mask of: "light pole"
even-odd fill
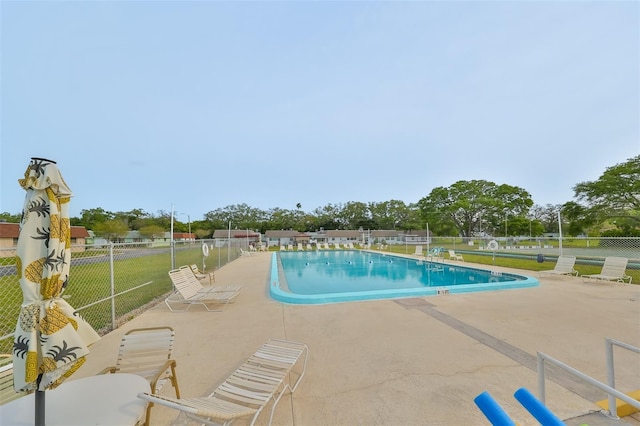
[[[172,202],[171,207],[171,211],[170,232],[170,242],[171,260],[172,270],[176,269],[175,268],[175,262],[174,241],[174,205]]]
[[[506,210],[505,212],[505,245],[507,244],[508,228],[508,218],[507,220],[508,214]]]
[[[563,255],[562,238],[562,234],[561,215],[560,210],[558,210],[557,215],[558,215],[559,243],[559,255],[561,256]]]

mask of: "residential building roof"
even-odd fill
[[[18,238],[20,231],[20,225],[17,223],[0,222],[0,238]],[[89,234],[84,226],[71,226],[71,238],[88,238]]]
[[[268,238],[293,238],[299,234],[299,232],[295,230],[267,230],[264,235]]]
[[[250,238],[257,238],[259,234],[253,230],[241,229],[230,229],[232,230],[224,229],[218,229],[213,232],[213,238],[228,238],[229,236],[232,238],[246,238],[247,236]]]
[[[325,233],[327,237],[361,237],[362,234],[363,233],[357,230],[327,230]]]

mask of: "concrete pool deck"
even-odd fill
[[[324,305],[289,305],[276,302],[268,296],[271,253],[258,253],[250,257],[241,257],[216,271],[216,284],[244,284],[240,296],[222,312],[208,312],[196,306],[186,313],[171,313],[162,302],[134,318],[93,345],[86,363],[71,379],[93,375],[114,363],[122,334],[133,328],[167,325],[176,329],[175,356],[182,397],[207,395],[268,338],[280,338],[307,343],[310,351],[306,374],[295,394],[282,397],[274,416],[273,425],[485,425],[490,424],[472,400],[483,391],[488,391],[520,426],[539,424],[512,396],[518,388],[525,387],[537,395],[536,353],[540,351],[602,382],[606,382],[605,338],[610,337],[640,348],[640,286],[582,282],[580,278],[560,277],[541,278],[539,287],[521,289],[391,300],[377,300]],[[550,409],[569,424],[599,425],[598,419],[575,418],[600,409],[593,402],[607,398],[603,392],[561,373],[551,373],[546,382],[546,402]],[[615,352],[616,387],[625,393],[640,388],[640,355],[617,348]],[[178,412],[157,405],[152,411],[152,425],[171,424]],[[495,267],[489,269],[526,275],[538,275],[532,272]],[[625,423],[640,424],[640,415],[623,418]],[[258,418],[257,424],[268,424],[268,410]],[[165,385],[161,394],[173,395],[171,385]]]

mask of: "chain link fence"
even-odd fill
[[[158,246],[153,243],[129,243],[101,245],[73,246],[69,285],[62,296],[101,334],[105,334],[132,318],[149,305],[155,303],[173,289],[167,273],[170,269],[184,265],[197,264],[200,270],[212,271],[241,256],[240,249],[249,250],[248,240],[231,238],[227,239],[174,242],[173,248],[168,244]],[[540,253],[552,259],[561,254],[577,256],[576,264],[602,265],[606,257],[613,256],[625,257],[629,259],[627,270],[634,275],[640,274],[640,237],[592,238],[496,238],[497,250],[488,250],[490,238],[432,237],[401,244],[381,244],[372,248],[408,254],[414,253],[416,245],[453,249],[458,253],[535,259]],[[15,248],[0,249],[0,353],[11,353],[12,339],[22,299],[22,294],[17,275]],[[202,244],[207,244],[206,256]]]
[[[100,335],[105,334],[132,318],[149,304],[154,304],[173,289],[167,271],[185,265],[196,264],[201,270],[212,271],[239,257],[241,248],[246,249],[246,241],[232,239],[223,241],[205,240],[186,242],[174,242],[172,250],[170,243],[158,246],[153,243],[130,243],[99,245],[72,246],[72,254],[69,283],[62,295],[93,327]],[[0,249],[0,353],[11,353],[15,327],[23,297],[18,278],[14,247]],[[207,245],[208,250],[203,250],[203,244]]]
[[[528,259],[535,260],[540,254],[546,259],[554,262],[559,255],[567,255],[576,256],[576,265],[590,265],[596,267],[601,267],[606,257],[624,257],[629,259],[627,269],[635,276],[640,276],[640,237],[572,237],[568,238],[548,237],[528,238],[524,237],[474,238],[450,237],[419,238],[410,243],[398,244],[377,244],[373,247],[385,251],[414,254],[416,245],[422,245],[424,249],[440,248],[455,250],[456,254],[483,255],[494,257]],[[498,248],[491,247],[489,243],[495,240]],[[640,281],[635,277],[634,282]]]

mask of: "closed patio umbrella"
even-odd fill
[[[38,158],[32,158],[23,178],[18,182],[26,192],[16,252],[18,277],[23,295],[23,301],[16,327],[13,348],[14,376],[14,388],[19,391],[36,391],[35,424],[44,424],[44,390],[55,388],[76,371],[85,362],[85,356],[89,353],[88,346],[98,340],[99,336],[93,329],[61,296],[69,281],[71,253],[71,233],[68,207],[72,194],[54,161]]]

